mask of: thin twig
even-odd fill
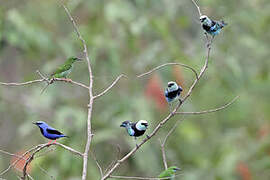
[[[121,159],[103,176],[102,180],[108,179],[115,170],[116,169],[126,160],[131,156],[144,144],[154,136],[156,135],[156,134],[165,123],[174,116],[176,112],[181,106],[186,99],[191,95],[192,91],[195,87],[200,79],[204,74],[208,66],[209,59],[211,48],[211,42],[207,41],[207,54],[205,62],[198,76],[194,81],[186,95],[178,104],[168,116],[160,122],[159,123],[155,128],[151,134],[135,147],[127,154]]]
[[[38,164],[36,164],[41,171],[52,179],[55,180],[57,179],[53,176],[54,175],[49,174],[49,172],[43,168]]]
[[[191,0],[193,3],[197,8],[199,15],[200,16],[202,16],[200,9],[200,8],[195,1],[196,0]]]
[[[94,99],[98,98],[102,96],[107,93],[110,89],[114,87],[117,82],[123,77],[127,78],[127,76],[123,74],[119,75],[112,83],[112,84],[100,93],[99,94],[94,96]]]
[[[140,78],[146,75],[148,75],[152,73],[157,70],[158,70],[163,67],[165,66],[172,65],[177,65],[185,67],[189,69],[195,74],[196,78],[197,79],[198,79],[198,75],[195,69],[187,65],[180,63],[166,63],[161,65],[160,65],[156,67],[149,71],[139,75],[136,76],[139,78]]]
[[[176,112],[176,114],[180,114],[191,115],[195,115],[204,114],[216,112],[222,110],[226,108],[235,102],[239,97],[240,96],[236,96],[233,100],[218,108],[207,110],[196,112]]]
[[[132,179],[147,180],[167,180],[172,178],[170,177],[159,178],[157,177],[140,177],[136,176],[138,177],[126,176],[110,176],[111,178],[126,179]],[[183,174],[175,174],[175,177],[182,175]]]
[[[95,156],[94,152],[89,151],[91,152],[90,153],[98,168],[102,179],[103,175],[103,171],[101,166],[97,160],[96,156]]]
[[[88,69],[89,73],[89,100],[88,107],[87,126],[87,142],[86,142],[84,154],[83,159],[83,163],[82,180],[86,180],[87,176],[88,159],[90,147],[93,135],[92,132],[91,121],[92,113],[93,99],[94,101],[93,95],[93,91],[92,93],[93,87],[93,77],[92,70],[88,53],[87,46],[85,41],[81,35],[78,27],[75,21],[71,15],[67,7],[61,1],[61,4],[69,18],[73,26],[73,28],[77,35],[79,40],[82,42],[84,55],[87,62]]]

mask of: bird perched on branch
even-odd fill
[[[70,82],[71,80],[72,79],[67,79],[67,77],[71,72],[73,68],[73,64],[77,61],[82,61],[83,59],[76,57],[71,57],[67,59],[65,63],[58,67],[50,76],[48,84],[45,86],[41,92],[41,95],[49,85],[53,83],[54,78],[65,78],[65,82],[66,81]]]
[[[222,28],[228,24],[223,21],[224,20],[218,21],[212,20],[208,17],[206,15],[203,15],[200,17],[200,21],[202,25],[202,27],[206,33],[208,33],[214,37],[214,36],[219,34]]]
[[[73,63],[75,63],[77,61],[82,61],[82,59],[77,57],[71,57],[67,59],[67,60],[64,64],[60,66],[51,74],[50,79],[55,78],[67,78],[67,77],[70,73],[71,72],[73,67]]]
[[[129,122],[131,121],[127,121],[121,122],[123,123],[119,126],[122,127],[126,128],[127,132],[129,135],[134,137],[136,141],[136,137],[142,136],[145,132],[148,126],[148,122],[144,120],[139,120],[139,121],[135,123]]]
[[[40,129],[41,133],[45,138],[50,139],[49,143],[47,144],[50,144],[53,139],[55,144],[56,140],[56,139],[64,137],[69,137],[67,136],[55,129],[49,126],[49,125],[42,121],[38,121],[34,123],[33,124],[37,125]]]
[[[181,169],[175,166],[172,166],[170,167],[166,170],[162,172],[159,176],[159,178],[162,178],[171,177],[168,179],[173,180],[174,180],[175,174],[177,171],[181,170]]]
[[[179,99],[181,101],[180,99],[180,95],[182,91],[183,90],[181,86],[177,85],[177,83],[173,81],[169,81],[171,82],[168,82],[168,86],[165,90],[164,94],[166,99],[170,106],[170,108],[172,104],[171,103],[176,100]]]

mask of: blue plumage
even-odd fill
[[[202,15],[200,18],[201,24],[202,22],[202,27],[204,30],[206,32],[213,36],[218,35],[223,27],[227,25],[228,24],[223,21],[218,21],[212,20],[205,15]]]
[[[177,85],[177,83],[172,81],[170,81],[169,83],[168,81],[168,86],[165,90],[164,94],[166,99],[168,103],[170,103],[177,99],[179,99],[180,95],[182,91],[183,90],[181,86]]]
[[[34,123],[32,123],[38,126],[39,127],[41,132],[43,136],[51,140],[55,140],[59,138],[65,137],[69,137],[67,136],[55,129],[49,126],[49,125],[42,121],[38,121]]]

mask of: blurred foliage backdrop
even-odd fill
[[[255,179],[266,180],[270,179],[270,137],[269,110],[270,95],[269,71],[270,23],[270,0],[202,0],[198,2],[201,7],[202,12],[216,19],[224,19],[229,24],[214,41],[208,71],[193,92],[192,96],[182,107],[181,111],[196,111],[220,106],[229,101],[236,95],[240,95],[240,99],[228,108],[220,112],[206,115],[190,116],[178,116],[170,120],[155,137],[145,145],[116,171],[114,175],[145,176],[156,176],[164,169],[158,139],[164,137],[169,130],[178,119],[183,120],[168,140],[166,149],[169,165],[176,165],[182,168],[181,175],[176,179],[187,180],[205,179],[210,180],[248,180]],[[175,80],[184,87],[185,94],[194,77],[188,70],[178,67],[169,67],[138,80],[135,76],[165,62],[180,62],[193,66],[197,71],[202,66],[206,55],[205,40],[198,19],[196,7],[188,0],[71,0],[66,3],[79,25],[80,30],[88,45],[94,72],[94,92],[97,93],[107,86],[121,73],[128,75],[129,79],[122,80],[107,94],[94,103],[93,121],[94,137],[91,148],[104,168],[117,157],[117,145],[121,146],[121,157],[135,146],[135,142],[119,126],[122,121],[144,119],[150,122],[150,133],[157,123],[167,115],[168,108],[161,93],[169,80]],[[21,82],[39,78],[35,72],[38,69],[47,75],[58,65],[64,62],[67,57],[81,54],[81,46],[64,11],[56,0],[0,0],[0,82]],[[45,84],[37,84],[25,87],[0,87],[0,148],[15,153],[21,152],[33,146],[48,141],[41,136],[39,130],[30,123],[41,119],[72,137],[61,142],[83,152],[86,138],[86,116],[87,92],[78,87],[63,83],[53,83],[42,96],[40,93]],[[46,170],[57,179],[75,180],[80,179],[82,167],[81,159],[60,148],[53,149],[31,163],[31,175],[36,179],[43,180],[51,178],[38,169],[38,165]],[[88,83],[86,62],[77,63],[70,77],[77,81]],[[94,162],[90,160],[88,179],[99,179],[99,172]],[[0,154],[0,170],[6,169],[12,159],[8,156]],[[2,178],[15,179],[19,171],[12,170]]]

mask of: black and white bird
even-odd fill
[[[140,120],[137,122],[133,123],[129,121],[124,121],[120,126],[120,127],[124,127],[127,131],[127,132],[129,135],[134,137],[136,141],[136,137],[142,136],[145,132],[148,127],[148,122],[144,120]]]
[[[227,25],[228,24],[223,21],[224,20],[218,21],[212,20],[208,17],[206,15],[202,15],[200,18],[200,21],[202,25],[203,30],[207,33],[209,33],[213,38],[216,35],[218,35],[223,27]]]
[[[166,99],[168,103],[170,103],[176,100],[177,98],[178,100],[182,91],[183,90],[181,86],[177,85],[177,83],[173,81],[169,81],[171,82],[168,82],[168,86],[165,90],[164,94]]]

